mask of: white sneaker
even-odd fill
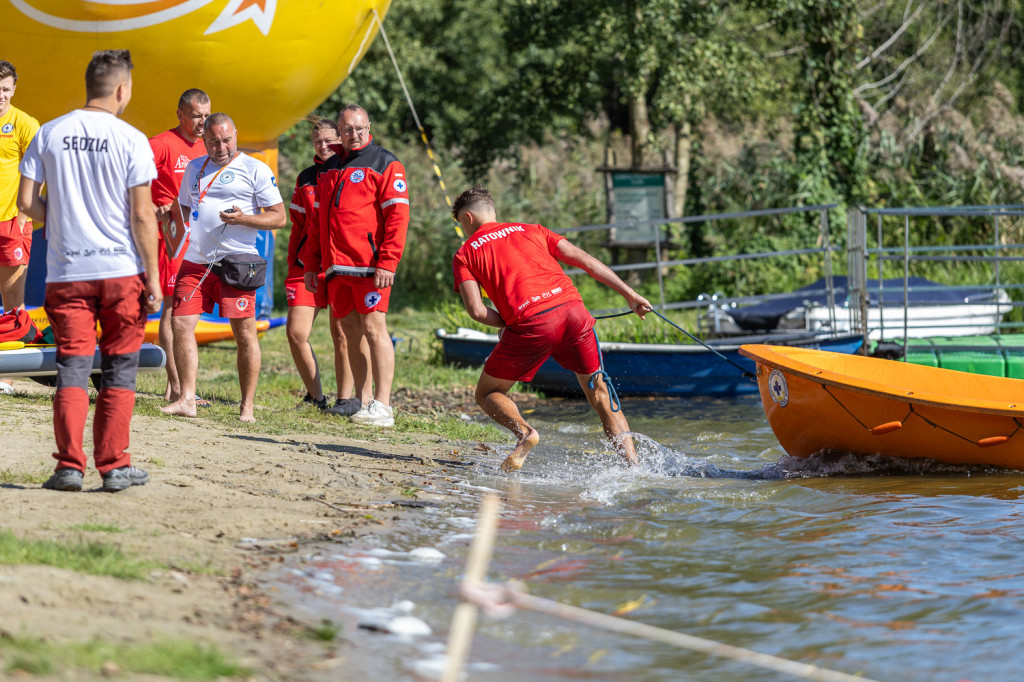
[[[0,394],[5,395],[13,395],[15,391],[9,378],[4,380],[0,380]]]
[[[376,400],[372,400],[369,405],[363,408],[351,416],[350,420],[357,425],[383,427],[393,427],[395,422],[392,408]]]

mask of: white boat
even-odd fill
[[[871,339],[917,338],[984,335],[996,333],[1004,316],[1012,310],[1012,300],[1003,288],[947,287],[923,278],[909,278],[905,306],[904,279],[868,280],[869,300],[866,325]],[[830,307],[827,282],[822,279],[786,295],[769,298],[762,303],[745,307],[719,307],[710,313],[719,334],[748,334],[773,330],[844,334],[859,329],[859,311],[849,303],[846,277],[835,276],[833,283]]]

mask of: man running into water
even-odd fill
[[[630,309],[642,318],[651,308],[649,301],[635,292],[605,264],[541,225],[497,222],[492,193],[479,185],[458,195],[451,212],[469,237],[455,255],[453,265],[456,286],[471,317],[481,323],[502,329],[499,343],[487,359],[476,389],[476,400],[487,415],[512,432],[517,440],[515,448],[500,466],[507,472],[521,469],[531,449],[539,443],[539,433],[525,421],[507,393],[517,381],[530,381],[548,356],[575,373],[585,395],[600,418],[605,433],[629,464],[638,462],[632,438],[622,435],[630,431],[624,414],[611,408],[608,389],[601,375],[597,339],[593,332],[594,318],[587,312],[580,295],[557,261],[583,270],[624,297]],[[497,310],[484,305],[481,288],[486,291]]]

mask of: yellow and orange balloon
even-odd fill
[[[258,152],[276,168],[276,138],[320,103],[353,71],[374,37],[392,0],[0,0],[0,57],[14,63],[20,79],[13,103],[43,122],[84,104],[84,70],[94,50],[128,48],[134,57],[133,98],[123,117],[149,136],[178,125],[174,114],[179,94],[194,86],[210,94],[214,110],[230,114],[237,124],[240,148]]]

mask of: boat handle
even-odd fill
[[[984,438],[978,441],[977,444],[980,447],[989,447],[1002,444],[1008,441],[1010,439],[1006,436],[994,436],[992,437]]]
[[[872,435],[883,435],[900,429],[903,425],[903,421],[892,421],[870,428],[869,430]]]

